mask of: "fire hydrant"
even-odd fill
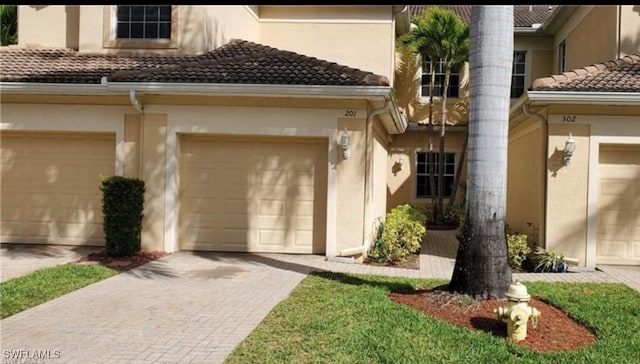
[[[534,325],[540,313],[537,309],[528,305],[531,298],[527,291],[526,287],[517,280],[515,283],[511,284],[506,294],[508,301],[507,307],[501,307],[495,308],[493,312],[497,314],[498,318],[507,320],[507,332],[509,339],[515,342],[524,340],[527,335],[527,323],[531,317]]]

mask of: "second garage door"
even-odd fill
[[[327,164],[327,142],[322,140],[293,138],[247,138],[200,136],[181,136],[180,149],[180,182],[179,245],[181,249],[223,251],[303,253],[324,253],[325,247]]]
[[[105,176],[114,174],[115,158],[115,137],[110,135],[46,133],[36,133],[26,134],[7,131],[3,131],[1,138],[2,161],[1,168],[1,242],[22,243],[43,243],[73,245],[104,245],[101,194],[99,190],[100,174]]]
[[[640,265],[640,146],[625,146],[607,145],[600,148],[599,172],[600,176],[598,202],[598,219],[597,254],[596,263],[603,264],[613,264]]]

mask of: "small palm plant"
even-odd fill
[[[535,271],[540,272],[562,272],[566,271],[567,266],[564,260],[564,254],[558,252],[553,249],[545,249],[539,246],[538,246],[534,254],[534,258],[536,263],[535,267]]]

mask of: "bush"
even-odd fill
[[[518,269],[518,270],[522,268],[522,263],[527,257],[531,250],[528,245],[527,239],[528,239],[527,235],[525,234],[512,233],[508,232],[506,236],[508,251],[508,258],[509,264],[512,269]]]
[[[394,207],[386,216],[386,220],[379,230],[379,237],[374,243],[369,256],[374,259],[392,264],[405,259],[411,254],[419,251],[422,240],[426,233],[426,216],[419,208],[407,204]]]
[[[532,258],[533,262],[535,265],[534,272],[565,272],[567,267],[566,263],[564,261],[564,254],[563,254],[552,249],[548,249],[548,250],[538,246]]]
[[[145,185],[143,181],[138,179],[119,176],[103,177],[100,189],[102,193],[102,210],[104,218],[105,249],[107,255],[115,257],[128,256],[138,253],[141,248],[141,235],[144,200]]]

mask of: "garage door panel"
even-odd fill
[[[326,141],[302,141],[294,138],[278,139],[268,138],[238,138],[207,136],[183,136],[181,140],[180,179],[180,247],[184,249],[206,250],[284,252],[312,253],[315,245],[322,246],[325,209],[317,206],[316,199],[321,198],[321,206],[325,204],[326,195],[319,192],[316,187],[319,180],[326,184],[326,174],[319,165],[326,168]],[[206,232],[195,226],[191,216],[200,212],[197,208],[205,198],[221,205],[222,225]],[[199,174],[190,167],[195,164],[209,166],[217,173]],[[200,184],[197,195],[186,191],[196,184]]]
[[[640,146],[606,145],[600,147],[599,168],[598,172],[600,177],[598,193],[598,212],[596,262],[602,264],[627,264],[640,265],[640,256],[637,244],[640,238]]]
[[[26,134],[10,132],[2,134],[2,225],[8,228],[1,232],[2,241],[25,243],[46,243],[81,245],[103,245],[104,238],[102,229],[101,193],[99,189],[100,175],[113,175],[115,166],[115,139],[113,135],[80,134],[50,134],[40,133]]]

